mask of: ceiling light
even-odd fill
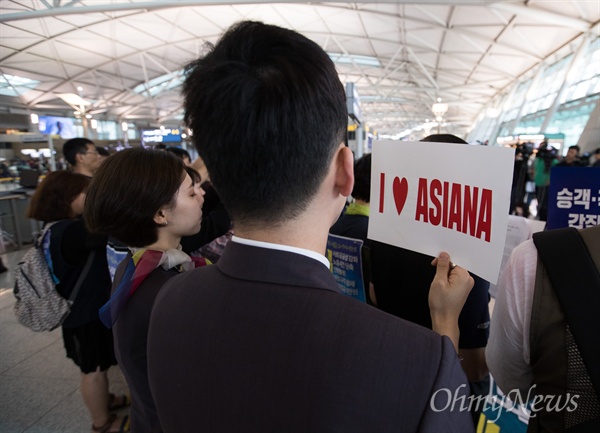
[[[437,117],[441,117],[447,112],[448,108],[448,104],[439,102],[438,103],[434,103],[432,106],[432,111],[436,116]],[[440,99],[439,97],[438,100]]]
[[[71,93],[65,93],[63,94],[58,94],[57,96],[59,97],[68,104],[74,106],[78,106],[78,107],[91,105],[91,102],[87,101],[78,95]]]

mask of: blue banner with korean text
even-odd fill
[[[592,167],[554,167],[551,171],[548,206],[548,219],[546,229],[573,227],[579,229],[594,226],[600,224],[600,168]]]
[[[330,268],[336,281],[341,288],[341,292],[363,302],[366,302],[365,291],[363,280],[361,250],[364,241],[330,234],[327,243],[327,257],[330,263]]]

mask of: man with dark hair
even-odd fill
[[[568,167],[577,166],[581,166],[579,158],[580,147],[576,145],[568,147],[567,153],[561,162],[560,162],[555,166],[570,166]]]
[[[376,310],[341,293],[324,256],[329,228],[338,217],[353,186],[353,154],[344,144],[347,125],[345,92],[331,59],[318,45],[294,31],[255,22],[242,22],[230,28],[209,53],[188,67],[184,90],[185,120],[194,132],[195,144],[235,224],[235,234],[217,264],[173,278],[159,293],[152,315],[148,341],[148,369],[151,388],[165,432],[212,431],[287,432],[353,431],[358,432],[473,431],[469,415],[452,399],[466,397],[466,381],[451,339]],[[451,266],[446,252],[436,258],[437,274],[431,286],[431,303],[435,330],[457,341],[457,317],[473,283],[466,270]]]
[[[104,161],[105,157],[101,155],[99,148],[95,146],[94,142],[86,138],[78,137],[66,141],[63,146],[63,153],[64,157],[69,164],[73,172],[92,178],[94,174]],[[119,259],[124,257],[126,252],[124,246],[109,237],[106,248],[108,265],[111,279],[118,264]]]
[[[82,174],[91,178],[101,164],[103,160],[93,142],[86,138],[73,138],[64,143],[63,148],[63,155],[71,167],[74,172]]]

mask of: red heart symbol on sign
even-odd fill
[[[402,180],[395,176],[393,183],[393,194],[396,207],[398,214],[400,215],[402,211],[407,198],[408,190],[408,183],[406,178],[402,178]]]

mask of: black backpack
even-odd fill
[[[600,274],[578,230],[571,228],[564,228],[535,233],[533,240],[539,255],[564,314],[566,322],[572,334],[596,396],[596,401],[600,401],[600,332],[600,315],[597,310],[600,305]],[[578,432],[596,431],[600,423],[600,417],[596,417],[577,424],[566,430],[573,433]]]

